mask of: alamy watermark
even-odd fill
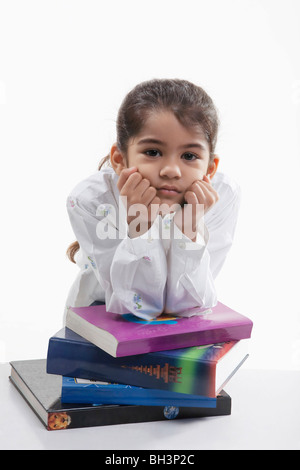
[[[124,239],[130,237],[134,238],[148,233],[152,239],[182,239],[185,235],[192,239],[200,232],[204,224],[204,204],[186,204],[182,207],[178,204],[154,204],[147,206],[143,204],[139,203],[127,206],[127,200],[126,196],[120,196],[118,207],[111,204],[101,204],[97,207],[96,216],[101,218],[96,227],[96,234],[99,239]],[[150,230],[155,223],[155,229]]]

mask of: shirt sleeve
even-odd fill
[[[148,320],[159,315],[164,309],[167,272],[166,256],[161,241],[156,233],[157,228],[154,223],[150,230],[141,237],[130,239],[125,231],[121,235],[116,219],[117,215],[114,206],[110,204],[101,204],[95,213],[90,211],[77,199],[69,196],[67,206],[70,220],[73,230],[82,250],[86,257],[86,261],[92,268],[97,280],[100,284],[105,293],[105,301],[107,310],[116,313],[122,314],[130,312],[137,316]]]
[[[168,265],[166,297],[166,312],[175,313],[179,311],[199,313],[217,304],[217,295],[214,280],[221,269],[232,244],[236,225],[240,201],[240,190],[233,191],[229,188],[222,202],[218,201],[206,221],[203,225],[205,236],[198,235],[195,243],[188,238],[174,225],[174,238],[172,239],[167,261]]]

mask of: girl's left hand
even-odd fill
[[[213,188],[209,178],[205,175],[202,180],[197,180],[189,187],[185,193],[185,201],[186,203],[181,210],[177,212],[174,218],[175,223],[185,235],[193,241],[196,241],[197,227],[201,218],[218,200],[219,198],[217,191]]]

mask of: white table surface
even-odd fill
[[[181,420],[131,424],[52,431],[47,431],[43,425],[8,379],[10,372],[10,364],[0,364],[1,415],[0,420],[0,449],[61,449],[148,450],[163,450],[260,449],[285,450],[300,449],[300,371],[240,370],[224,388],[232,399],[232,415],[226,416]]]

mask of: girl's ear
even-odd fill
[[[118,148],[116,143],[111,147],[110,158],[111,164],[116,173],[119,175],[123,169],[127,167],[125,158]]]
[[[213,161],[209,164],[207,172],[207,176],[211,179],[212,179],[216,172],[218,167],[219,161],[220,160],[218,156],[216,155],[214,155]]]

